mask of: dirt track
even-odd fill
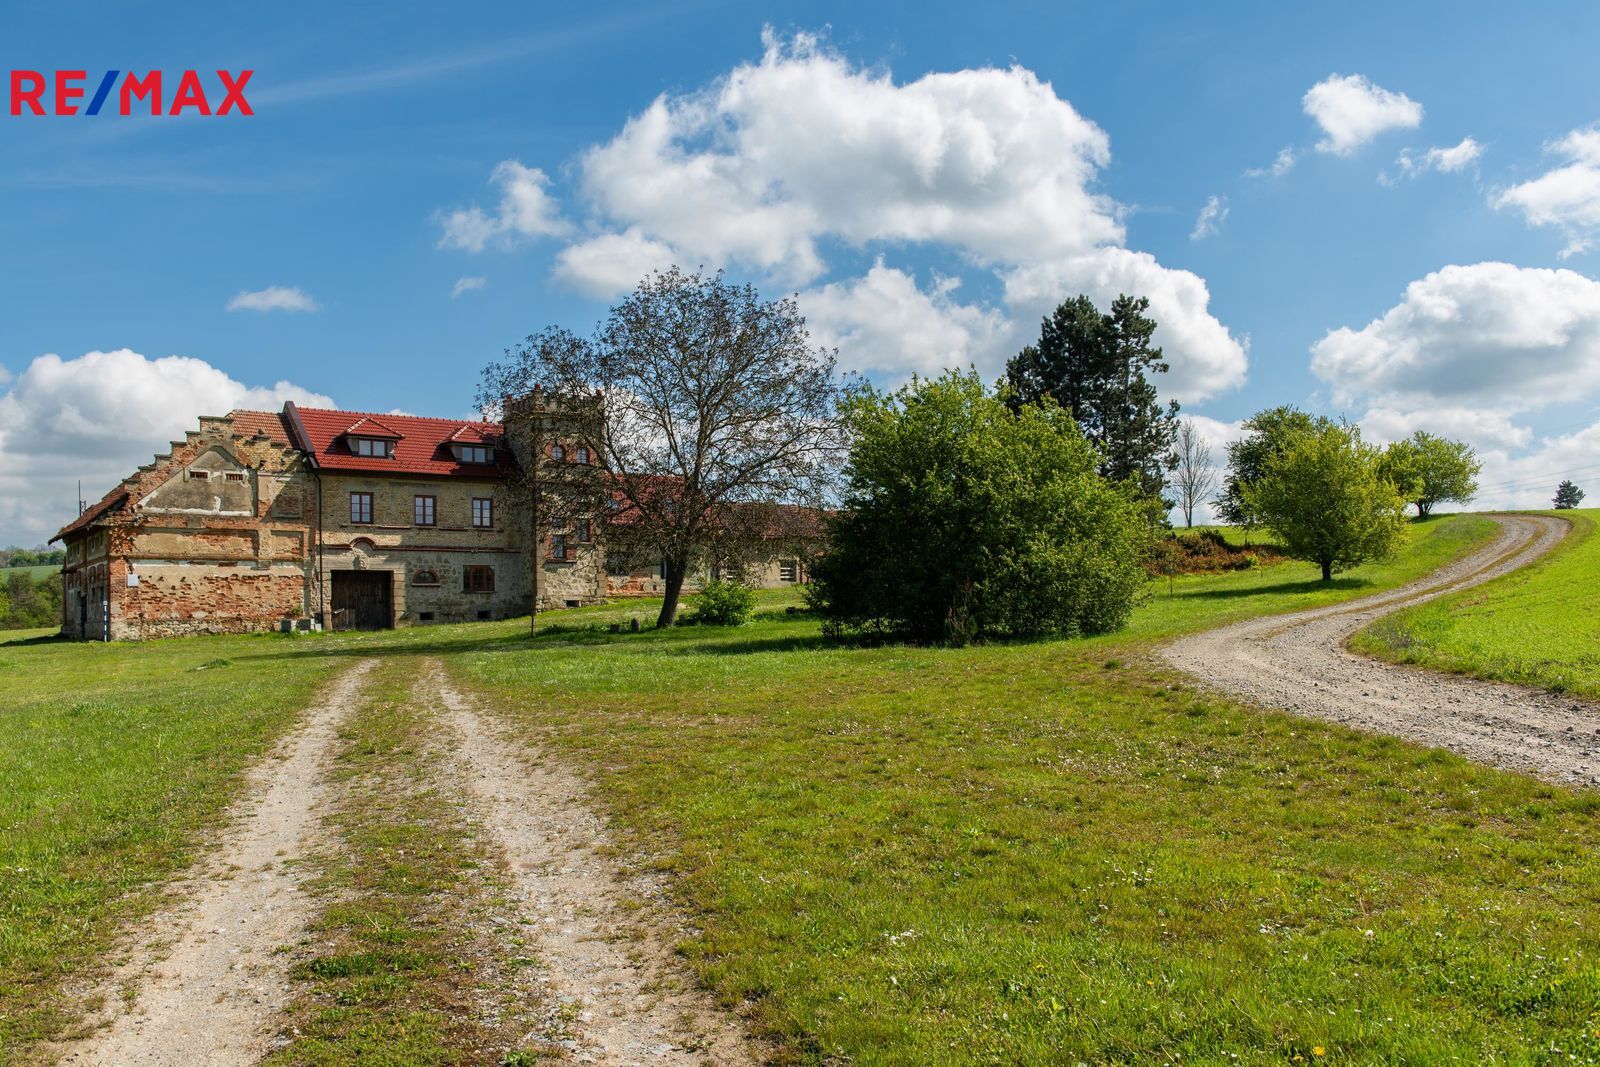
[[[1560,782],[1600,785],[1600,708],[1543,692],[1369,660],[1344,649],[1350,636],[1384,614],[1498,577],[1536,559],[1558,543],[1570,527],[1562,520],[1537,516],[1491,516],[1502,527],[1494,542],[1408,586],[1327,608],[1250,620],[1184,638],[1163,649],[1164,658],[1212,688],[1299,714],[1449,749],[1474,760]]]

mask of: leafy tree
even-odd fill
[[[1122,627],[1147,576],[1141,566],[1152,538],[1145,508],[1130,483],[1113,483],[1098,474],[1098,456],[1067,413],[1049,399],[1011,411],[1002,396],[989,395],[976,375],[949,372],[935,380],[916,380],[893,394],[859,388],[846,409],[852,439],[844,507],[834,521],[827,553],[813,564],[808,595],[830,634],[850,631],[957,642],[987,635],[1088,634]]]
[[[38,628],[56,625],[61,621],[62,587],[60,574],[45,575],[35,580],[25,573],[17,571],[0,579],[0,630]]]
[[[1259,476],[1241,486],[1247,511],[1276,535],[1289,555],[1319,564],[1324,582],[1335,572],[1391,555],[1403,536],[1405,501],[1381,472],[1382,452],[1362,442],[1358,427],[1324,420],[1313,428],[1292,430],[1281,441],[1281,448],[1267,457]]]
[[[1473,449],[1465,443],[1451,441],[1420,430],[1407,439],[1390,444],[1384,454],[1383,473],[1416,508],[1419,517],[1427,518],[1436,504],[1447,501],[1466,503],[1476,495],[1478,474],[1482,469]]]
[[[1179,426],[1177,441],[1177,463],[1171,478],[1171,485],[1176,495],[1178,506],[1184,517],[1186,527],[1192,527],[1195,508],[1206,499],[1217,486],[1218,476],[1212,460],[1212,443],[1200,434],[1192,419],[1182,419]]]
[[[1229,471],[1225,479],[1223,492],[1216,501],[1219,517],[1228,524],[1249,529],[1259,524],[1258,517],[1252,514],[1246,501],[1243,487],[1261,476],[1270,458],[1282,451],[1286,443],[1295,432],[1310,431],[1333,425],[1325,417],[1311,415],[1288,404],[1259,412],[1243,423],[1246,433],[1242,438],[1227,445]]]
[[[665,591],[658,626],[673,625],[686,573],[697,563],[736,558],[773,526],[765,503],[823,504],[846,451],[837,411],[841,388],[834,352],[813,346],[795,300],[763,301],[753,287],[732,285],[720,274],[687,273],[675,267],[651,275],[612,310],[590,340],[557,330],[536,335],[488,369],[479,399],[488,404],[530,393],[536,385],[561,402],[574,437],[591,443],[615,505],[606,527],[607,547],[622,556],[663,560]]]
[[[1553,503],[1555,508],[1562,510],[1577,508],[1585,496],[1584,491],[1580,489],[1570,480],[1563,480],[1559,485]]]
[[[1103,314],[1086,294],[1064,302],[1042,322],[1040,339],[1008,362],[1006,376],[1013,408],[1051,398],[1074,418],[1080,429],[1100,453],[1099,473],[1114,481],[1134,480],[1142,496],[1159,499],[1167,471],[1177,463],[1174,444],[1178,431],[1177,402],[1163,406],[1149,377],[1169,371],[1160,348],[1150,344],[1157,323],[1146,315],[1149,299],[1119,295],[1108,314]]]

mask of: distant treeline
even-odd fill
[[[62,587],[60,574],[48,574],[35,579],[27,572],[16,571],[0,579],[0,630],[27,629],[58,626],[61,618]]]
[[[52,565],[60,566],[64,561],[65,555],[64,549],[50,549],[45,546],[40,546],[33,548],[25,548],[17,546],[11,546],[0,549],[0,569]]]

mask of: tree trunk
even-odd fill
[[[1332,560],[1323,559],[1321,563],[1322,580],[1325,582],[1331,581],[1332,575]]]
[[[1419,500],[1416,504],[1418,515],[1420,519],[1425,519],[1429,517],[1431,510],[1431,506]]]
[[[662,607],[656,625],[661,628],[670,627],[674,624],[687,569],[687,561],[666,560],[664,567],[665,588]]]

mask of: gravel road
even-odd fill
[[[1184,638],[1162,649],[1165,659],[1211,688],[1298,714],[1452,750],[1473,760],[1559,782],[1600,785],[1600,707],[1540,691],[1373,661],[1345,650],[1352,634],[1388,613],[1501,576],[1540,557],[1564,537],[1570,526],[1559,518],[1497,514],[1500,531],[1494,542],[1408,586],[1330,607],[1245,621]]]

